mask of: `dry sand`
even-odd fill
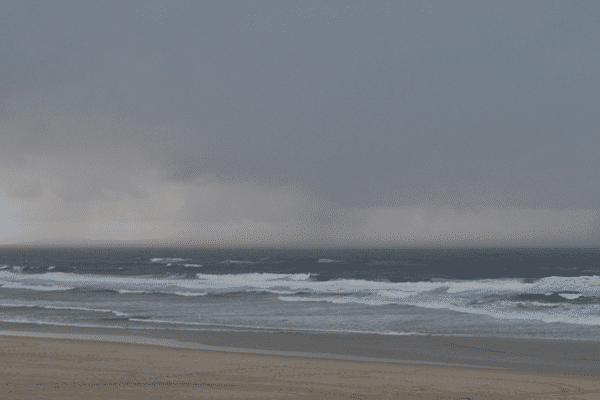
[[[288,399],[487,399],[600,399],[600,379],[596,376],[583,376],[549,373],[424,365],[408,365],[378,362],[332,360],[178,348],[155,345],[110,342],[93,340],[9,336],[5,333],[0,338],[0,399],[177,399],[210,398],[244,399],[249,398]]]

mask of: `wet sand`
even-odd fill
[[[0,328],[0,399],[54,398],[81,399],[149,398],[286,398],[310,399],[329,398],[362,399],[394,398],[439,399],[600,399],[600,345],[596,342],[558,341],[420,336],[399,336],[246,332],[199,332],[97,329],[1,323]]]

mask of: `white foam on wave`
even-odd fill
[[[198,268],[203,266],[200,264],[184,264],[184,267],[193,267]]]
[[[258,273],[218,275],[214,274],[196,274],[196,279],[186,279],[182,277],[123,276],[67,273],[61,272],[46,272],[42,274],[18,274],[11,271],[0,271],[0,284],[9,283],[27,285],[44,285],[57,287],[58,291],[66,288],[87,287],[117,290],[162,290],[179,288],[189,290],[218,289],[235,291],[256,289],[297,290],[320,292],[371,291],[380,288],[387,288],[392,289],[397,284],[357,280],[344,280],[316,282],[310,280],[310,274],[292,274]]]
[[[584,295],[582,294],[575,294],[559,293],[559,297],[560,296],[566,299],[573,300],[578,298]]]
[[[578,292],[585,295],[596,295],[600,294],[600,276],[592,276],[564,277],[551,276],[539,280],[532,284],[532,288],[549,291],[571,291]]]
[[[232,274],[219,275],[213,274],[199,274],[201,273],[195,275],[199,280],[220,283],[222,282],[227,283],[242,285],[242,286],[270,284],[270,282],[302,282],[304,283],[309,282],[310,274],[287,274],[265,273]]]
[[[516,279],[462,281],[399,283],[392,286],[385,284],[386,289],[373,291],[370,296],[322,297],[323,291],[314,292],[315,297],[278,297],[279,300],[289,302],[325,302],[335,304],[359,304],[377,306],[395,304],[442,310],[450,310],[463,313],[485,315],[499,319],[520,321],[525,320],[549,323],[559,322],[571,324],[600,325],[600,317],[594,304],[582,304],[505,301],[502,296],[526,294],[550,294],[562,290],[579,291],[579,294],[563,294],[566,299],[576,299],[585,294],[592,296],[600,296],[600,278],[596,276],[584,276],[582,277],[548,277],[532,283],[525,283]],[[491,296],[490,300],[482,301],[486,296]]]
[[[525,283],[518,279],[484,279],[486,280],[466,281],[458,281],[444,282],[441,286],[448,286],[448,293],[481,292],[496,293],[522,291],[531,287],[531,284]]]
[[[561,308],[543,302],[513,301],[499,301],[514,295],[555,293],[563,291],[574,292],[578,294],[560,293],[564,299],[571,300],[583,296],[600,296],[600,276],[562,277],[548,277],[529,283],[516,279],[488,279],[468,281],[462,280],[435,282],[401,282],[397,283],[347,279],[331,281],[312,281],[308,273],[302,274],[253,273],[220,275],[210,274],[196,274],[196,279],[184,279],[180,277],[125,276],[82,275],[49,271],[43,274],[22,274],[7,270],[0,270],[0,285],[36,290],[62,290],[78,287],[90,287],[116,290],[120,293],[147,292],[160,292],[183,296],[205,296],[207,291],[263,291],[277,295],[280,301],[291,302],[295,301],[306,302],[324,301],[339,305],[353,303],[368,305],[396,304],[456,311],[471,314],[484,314],[495,318],[524,319],[551,322],[581,323],[587,325],[596,325],[599,318],[596,304],[576,304],[566,303]],[[312,296],[306,297],[292,296],[299,291],[305,292]],[[518,302],[532,307],[517,307]]]
[[[120,276],[85,274],[80,274],[57,272],[48,272],[41,274],[16,274],[9,271],[0,271],[0,284],[41,285],[60,287],[60,290],[71,289],[77,287],[88,287],[117,290],[137,290],[164,289],[172,287],[188,287],[193,289],[200,286],[200,282],[193,279],[183,279],[175,277],[158,278],[147,276]]]
[[[600,325],[600,319],[595,305],[575,306],[559,303],[499,301],[474,306],[460,297],[436,296],[415,296],[407,298],[390,298],[386,296],[375,295],[367,297],[304,297],[304,298],[281,296],[277,299],[287,302],[325,302],[335,304],[358,304],[376,306],[380,306],[392,304],[403,305],[440,310],[448,310],[468,314],[475,314],[488,316],[499,320],[518,321],[538,321],[546,323],[559,323],[589,325],[596,326]]]
[[[170,291],[158,291],[136,290],[130,290],[122,289],[116,291],[120,294],[149,294],[158,293],[174,295],[190,297],[188,296],[204,296],[208,294],[204,292],[192,292]]]
[[[116,291],[120,294],[140,294],[149,293],[149,292],[142,290],[131,290],[121,289]]]
[[[383,305],[394,304],[398,304],[392,300],[385,301],[374,297],[355,297],[351,296],[345,297],[295,297],[281,296],[277,298],[282,301],[293,302],[322,302],[336,304],[357,304],[378,306]]]
[[[529,307],[533,306],[538,307],[543,307],[554,308],[559,307],[565,305],[558,303],[548,303],[532,301],[530,302],[511,302],[512,304],[521,306],[525,307]]]
[[[226,260],[219,263],[226,264],[252,264],[256,263],[251,261],[237,260]]]
[[[107,309],[96,309],[83,307],[61,306],[47,305],[35,304],[13,303],[0,303],[0,307],[19,307],[38,308],[60,310],[69,310],[86,311],[104,313],[111,313],[117,316],[127,316],[128,314],[113,310]]]
[[[30,285],[24,284],[17,282],[9,282],[5,283],[0,283],[0,288],[13,289],[23,289],[41,291],[53,291],[70,290],[74,287],[69,287],[54,285],[42,285],[44,284],[36,285]]]
[[[189,259],[175,258],[153,258],[149,261],[156,263],[171,263],[185,261],[189,261]]]
[[[189,297],[205,296],[209,293],[201,292],[161,292],[164,293],[173,294],[175,295]]]
[[[469,296],[495,294],[528,293],[548,293],[566,291],[578,292],[577,296],[596,296],[600,294],[600,276],[564,277],[550,277],[541,279],[533,283],[526,283],[517,279],[490,279],[470,281],[463,280],[436,282],[380,282],[355,279],[342,279],[330,281],[312,281],[309,273],[293,274],[261,273],[231,274],[223,275],[198,273],[195,280],[179,277],[123,276],[66,273],[49,271],[42,274],[21,274],[8,270],[0,270],[0,285],[43,290],[64,290],[76,287],[88,286],[118,290],[165,290],[169,288],[178,288],[192,291],[213,288],[229,290],[267,289],[296,291],[300,290],[318,293],[358,292],[373,293],[394,298],[406,298],[413,295],[436,291],[441,291],[453,296],[462,295]],[[566,298],[571,294],[560,294]]]
[[[339,261],[331,259],[327,259],[321,258],[323,259],[318,259],[317,263],[330,263],[337,262]]]
[[[550,307],[544,310],[522,310],[517,311],[509,307],[517,303],[511,302],[505,302],[506,308],[495,307],[490,305],[481,308],[443,303],[430,302],[430,303],[408,304],[428,308],[444,309],[471,314],[476,314],[485,315],[502,320],[512,320],[517,321],[530,320],[540,321],[546,323],[555,323],[557,322],[570,324],[591,325],[595,326],[600,325],[600,318],[595,309],[590,313],[585,313],[580,309],[561,309]],[[537,303],[537,305],[546,305],[549,303]]]

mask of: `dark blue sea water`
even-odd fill
[[[151,248],[139,249],[47,249],[0,249],[0,321],[60,325],[141,329],[226,330],[278,331],[283,330],[357,332],[388,334],[439,334],[496,337],[559,338],[600,340],[600,250],[581,249],[425,250],[215,250]]]

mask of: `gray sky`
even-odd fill
[[[0,18],[0,243],[68,243],[127,240],[214,245],[467,245],[598,245],[600,213],[600,46],[600,4],[596,1],[428,1],[386,2],[324,1],[320,2],[47,1],[3,2]]]

